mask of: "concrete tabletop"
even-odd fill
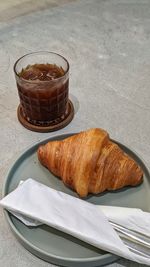
[[[0,156],[0,190],[1,190],[5,175],[13,161],[24,149],[36,142],[48,137],[64,133],[76,132],[82,130],[93,127],[100,127],[105,129],[109,132],[111,137],[130,146],[140,154],[150,169],[150,0],[81,0],[68,3],[59,6],[55,5],[42,11],[35,10],[29,14],[5,20],[5,15],[0,22],[0,142],[1,151]],[[46,50],[58,52],[66,57],[70,63],[70,95],[75,107],[75,116],[72,122],[65,128],[57,132],[49,133],[38,133],[32,132],[24,128],[17,120],[16,111],[19,101],[13,73],[13,64],[21,55],[38,50]],[[41,267],[54,266],[39,259],[32,255],[21,246],[10,231],[3,214],[2,209],[0,209],[0,266],[8,267],[12,266],[19,267]],[[121,259],[116,263],[109,265],[113,267],[130,266],[136,267],[140,265]]]

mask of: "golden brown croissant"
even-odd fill
[[[60,177],[67,186],[75,190],[81,197],[85,197],[90,193],[96,194],[108,190],[113,190],[121,188],[128,185],[134,186],[141,183],[143,174],[141,169],[136,162],[123,152],[118,145],[110,141],[108,133],[104,130],[96,128],[80,133],[67,138],[61,141],[53,141],[39,147],[38,152],[38,157],[41,163],[57,176]]]

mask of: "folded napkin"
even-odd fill
[[[117,216],[113,219],[114,213],[110,207],[97,206],[59,191],[57,191],[33,180],[30,178],[24,182],[17,188],[0,201],[0,205],[11,212],[26,224],[29,225],[35,225],[43,223],[69,234],[86,242],[96,247],[120,256],[140,263],[150,265],[150,256],[141,256],[131,251],[120,238],[109,221],[114,220],[118,223]],[[142,219],[143,223],[145,220],[144,214],[146,214],[146,228],[142,224],[142,229],[146,229],[150,229],[150,219],[148,223],[148,213],[144,213]],[[130,222],[130,215],[128,210],[128,223],[131,230],[135,222],[138,226],[138,221],[134,222],[133,217]],[[125,222],[125,218],[122,217],[121,221]],[[141,225],[139,229],[140,232]]]

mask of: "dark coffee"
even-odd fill
[[[58,66],[54,64],[50,64],[46,63],[48,64],[39,64],[29,65],[18,74],[19,76],[27,80],[36,81],[50,81],[61,77],[64,76],[65,72],[62,67],[58,67]]]
[[[62,67],[60,67],[54,64],[35,64],[33,65],[29,65],[21,71],[18,75],[17,80],[17,84],[20,100],[21,105],[25,118],[29,121],[34,124],[48,124],[55,120],[60,118],[65,115],[67,107],[68,95],[69,80],[68,73],[65,73]]]

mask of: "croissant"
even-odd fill
[[[123,152],[119,146],[111,141],[108,134],[104,129],[94,128],[69,137],[61,141],[53,141],[39,147],[38,150],[38,158],[42,165],[46,167],[55,175],[61,178],[65,185],[75,190],[80,197],[84,197],[88,195],[88,193],[97,194],[107,190],[116,190],[128,185],[135,186],[141,183],[143,173],[141,169],[133,159]]]

